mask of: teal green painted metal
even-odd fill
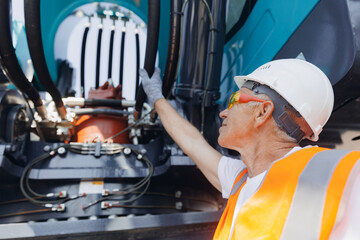
[[[172,1],[166,0],[160,0],[161,2],[161,8],[159,36],[159,42],[158,46],[159,56],[159,64],[160,70],[161,68],[163,73],[166,65],[166,64],[169,36],[170,15],[170,2]],[[148,2],[148,0],[145,1]]]
[[[57,72],[57,67],[54,55],[54,41],[57,30],[62,21],[76,8],[88,3],[95,2],[90,0],[80,0],[76,1],[70,0],[43,0],[41,3],[41,22],[42,36],[45,55],[50,74],[53,80],[56,81],[58,77]],[[105,2],[117,4],[126,8],[132,11],[137,15],[145,22],[147,18],[147,1],[141,0],[139,1],[139,7],[134,0],[100,0],[99,2]],[[167,46],[169,27],[169,21],[170,1],[161,1],[161,13],[159,46]],[[159,66],[164,69],[165,66],[167,48],[159,48]]]
[[[24,24],[23,22],[13,21],[12,24],[12,41],[15,49],[15,53],[19,62],[20,65],[24,73],[25,73],[27,66],[27,62],[30,58],[30,54],[28,48]],[[8,88],[15,89],[15,87],[13,84],[9,84]]]
[[[258,0],[245,24],[227,44],[224,49],[221,83],[220,90],[222,94],[220,102],[225,102],[228,94],[236,88],[233,77],[237,75],[245,75],[250,73],[259,66],[273,59],[278,52],[300,25],[317,4],[321,0]]]
[[[28,48],[27,40],[26,37],[24,24],[21,22],[13,21],[13,41],[15,49],[15,52],[18,59],[21,67],[24,72],[26,71],[27,65],[27,61],[32,58],[30,58],[30,54]]]

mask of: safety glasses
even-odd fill
[[[240,103],[246,103],[251,101],[260,102],[265,102],[265,100],[261,99],[251,95],[245,93],[241,93],[237,91],[237,92],[232,93],[232,94],[229,99],[228,104],[228,109],[231,109],[235,104]]]

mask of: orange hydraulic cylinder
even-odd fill
[[[127,117],[107,115],[103,115],[83,115],[78,118],[76,122],[74,127],[75,133],[72,138],[72,141],[79,142],[85,142],[102,141],[118,133],[128,127],[128,121]],[[116,87],[110,86],[107,81],[105,84],[97,89],[91,89],[89,93],[89,98],[96,99],[123,99],[121,92],[121,86]],[[127,131],[111,140],[116,143],[130,143],[129,136],[129,132]]]
[[[79,118],[76,122],[74,129],[76,133],[73,137],[72,141],[79,142],[84,142],[91,141],[89,142],[98,141],[102,141],[111,136],[112,136],[126,128],[128,126],[126,117],[111,116],[105,115],[92,116],[88,115],[84,115],[79,117]],[[113,142],[118,143],[130,143],[129,136],[129,132],[127,131],[113,139]]]

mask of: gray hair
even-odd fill
[[[289,113],[291,112],[295,114],[298,118],[302,116],[279,94],[274,90],[268,86],[252,80],[249,80],[244,83],[242,87],[248,88],[248,89],[253,91],[257,95],[264,94],[271,99],[274,104],[273,118],[281,129],[283,129],[290,136],[296,140],[296,142],[300,142],[303,138],[305,134],[300,127],[294,120]]]
[[[275,134],[280,138],[285,140],[286,141],[297,143],[297,140],[289,135],[288,135],[286,131],[278,125],[274,118],[272,118],[272,122],[274,126]],[[253,108],[253,110],[256,110],[254,109],[262,104],[263,103],[252,101],[248,103],[249,106]],[[268,100],[272,101],[270,98],[270,97],[265,94],[257,94],[256,97],[257,97],[264,100]]]

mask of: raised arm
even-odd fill
[[[148,97],[150,104],[154,104],[156,110],[166,131],[179,146],[197,165],[202,172],[215,188],[221,191],[221,186],[218,177],[218,167],[219,161],[222,155],[210,146],[198,130],[188,121],[180,116],[177,112],[163,97],[161,91],[161,86],[162,82],[160,78],[160,70],[156,69],[151,79],[150,80],[145,70],[141,70],[140,73],[144,89]]]

